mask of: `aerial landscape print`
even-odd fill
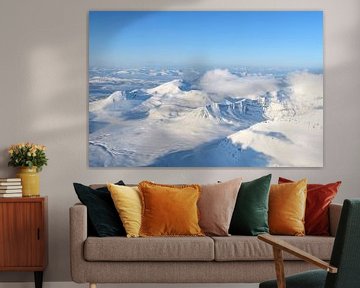
[[[318,11],[90,11],[89,16],[89,44],[88,89],[89,113],[88,158],[90,167],[318,167],[323,167],[323,13]]]

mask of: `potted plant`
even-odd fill
[[[21,178],[22,186],[22,193],[24,197],[39,196],[40,192],[39,185],[39,176],[38,172],[42,171],[42,167],[47,165],[48,160],[45,153],[46,147],[43,145],[39,145],[27,142],[29,143],[22,143],[9,146],[8,152],[10,157],[10,161],[8,162],[8,166],[19,167],[17,177]]]

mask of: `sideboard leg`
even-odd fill
[[[42,288],[43,280],[43,271],[36,271],[34,272],[35,284],[35,288]]]
[[[96,288],[96,284],[94,283],[89,283],[89,288]]]

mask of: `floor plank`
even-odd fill
[[[158,288],[258,288],[258,284],[254,283],[250,284],[241,284],[237,283],[227,284],[212,283],[210,284],[98,284],[96,288]],[[71,282],[44,282],[43,288],[89,288],[88,284],[78,284]],[[30,282],[16,283],[2,282],[0,284],[0,288],[33,288],[34,284]]]

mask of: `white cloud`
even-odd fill
[[[323,74],[314,74],[306,72],[294,72],[289,75],[287,80],[291,91],[289,95],[291,103],[299,110],[309,110],[315,108],[319,108],[323,106]]]
[[[217,69],[206,72],[200,81],[201,89],[209,94],[213,101],[217,102],[221,102],[225,97],[242,98],[257,99],[261,95],[267,92],[271,92],[277,89],[277,81],[274,77],[270,76],[248,76],[240,77],[231,73],[228,69]]]

